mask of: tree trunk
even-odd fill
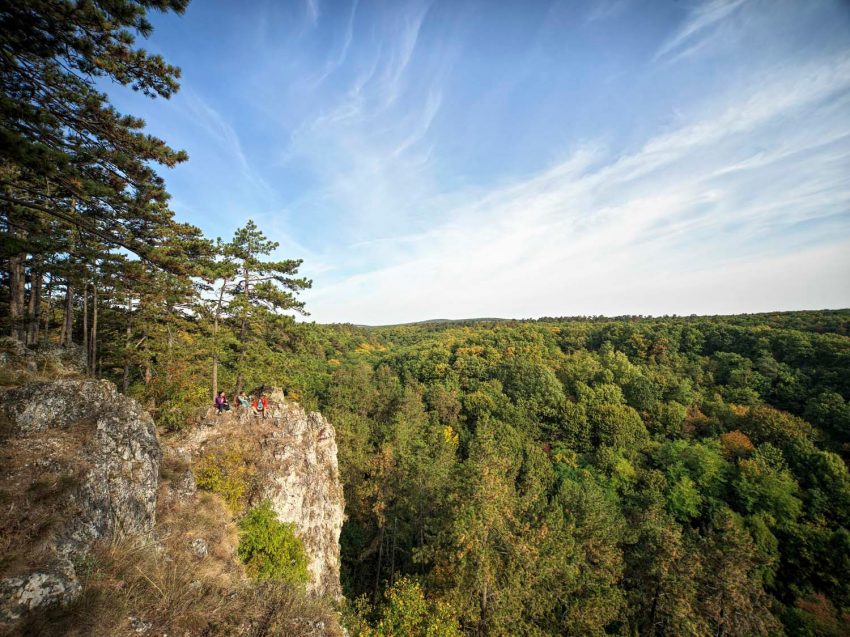
[[[42,333],[42,340],[46,343],[49,339],[50,322],[52,317],[53,307],[52,303],[53,299],[52,297],[53,291],[54,276],[51,272],[50,278],[47,284],[46,295],[46,302],[47,306],[44,315],[44,325]]]
[[[130,353],[130,345],[132,333],[132,322],[131,318],[132,306],[132,301],[129,295],[127,297],[127,321],[125,335],[124,365],[122,383],[123,393],[127,393],[129,385]]]
[[[67,347],[73,343],[73,299],[74,295],[72,283],[68,280],[66,283],[66,289],[64,313],[62,331],[60,339],[60,344]]]
[[[41,307],[43,278],[35,263],[31,271],[31,280],[30,295],[28,307],[27,338],[27,345],[37,345],[41,319]]]
[[[83,293],[82,297],[83,301],[83,348],[86,354],[86,371],[88,372],[90,366],[89,351],[89,336],[88,313],[88,282],[85,282],[83,288]]]
[[[395,560],[396,547],[397,529],[397,517],[394,517],[393,524],[393,535],[391,553],[390,586],[392,587],[394,584]]]
[[[217,352],[213,352],[212,371],[212,389],[213,397],[217,396],[218,392],[218,359]]]
[[[173,367],[173,344],[174,340],[172,327],[170,322],[167,327],[167,356],[165,374],[166,381],[170,384]]]
[[[97,339],[98,317],[98,293],[96,284],[92,284],[92,322],[90,344],[90,361],[91,375],[96,376],[95,362],[97,361]]]
[[[657,608],[660,595],[661,585],[660,580],[656,585],[651,607],[649,623],[652,637],[658,634],[656,623]]]
[[[23,326],[24,316],[24,298],[25,280],[24,263],[25,255],[15,255],[8,258],[10,296],[9,304],[10,335],[20,341],[25,341]]]
[[[247,351],[247,344],[245,341],[247,335],[248,313],[250,306],[250,298],[249,291],[250,275],[246,264],[243,269],[245,302],[240,329],[240,352],[237,367],[238,371],[236,392],[237,396],[242,390],[244,382],[243,367]]]
[[[481,592],[480,605],[480,618],[478,630],[479,635],[486,636],[488,632],[487,616],[488,610],[488,589],[487,582],[485,581]]]
[[[373,603],[377,603],[380,580],[380,576],[382,567],[383,552],[385,528],[382,526],[380,530],[380,543],[377,567],[376,572],[375,585],[373,593]]]
[[[223,299],[229,278],[224,278],[222,284],[214,315],[213,338],[213,356],[212,379],[212,386],[213,400],[218,393],[218,342],[219,324],[220,316],[223,304]],[[237,391],[236,396],[241,392],[241,386]]]

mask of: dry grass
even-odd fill
[[[221,485],[227,493],[239,491],[240,495],[231,503],[231,510],[238,513],[247,510],[251,506],[258,503],[263,494],[262,477],[272,471],[269,454],[264,452],[266,441],[274,435],[280,436],[283,432],[272,417],[264,419],[250,416],[241,420],[230,414],[215,418],[216,427],[201,444],[197,452],[197,461],[194,466],[196,474],[212,468],[219,467],[225,483]],[[238,485],[227,484],[228,480],[238,481]],[[241,466],[234,467],[234,463]]]
[[[309,598],[300,590],[273,583],[258,584],[248,579],[236,554],[238,535],[234,517],[219,496],[201,491],[182,499],[172,485],[178,484],[190,467],[188,456],[179,454],[164,440],[155,532],[149,537],[124,538],[102,543],[74,564],[83,589],[79,599],[68,605],[29,615],[8,634],[18,636],[106,636],[167,635],[181,637],[230,635],[298,637],[343,635],[337,615],[329,602]],[[69,515],[66,494],[77,486],[87,470],[82,460],[89,427],[55,430],[27,437],[3,439],[0,451],[0,576],[26,572],[47,560],[50,541]],[[278,429],[272,419],[241,422],[223,422],[201,446],[203,454],[233,446],[243,448],[253,471],[261,471],[263,441]],[[200,539],[206,542],[208,555],[199,558],[192,550],[192,541]],[[254,495],[249,488],[244,504],[248,505]]]
[[[73,604],[31,617],[17,627],[14,635],[107,636],[136,635],[216,636],[225,635],[304,637],[311,635],[341,636],[338,619],[328,603],[308,598],[302,591],[271,583],[259,585],[248,580],[235,554],[238,538],[236,523],[221,499],[213,494],[198,492],[194,497],[179,499],[170,486],[177,479],[185,469],[185,462],[168,453],[163,464],[163,479],[160,486],[155,537],[127,539],[98,546],[86,560],[77,566],[83,589],[81,597]],[[209,555],[200,559],[191,551],[191,542],[196,539],[206,540]],[[137,633],[137,627],[148,627]]]
[[[74,604],[29,618],[17,627],[14,635],[41,635],[106,637],[139,634],[134,630],[140,625],[147,626],[146,635],[248,635],[306,636],[311,634],[334,636],[341,635],[334,612],[318,601],[308,599],[301,592],[280,586],[256,586],[246,581],[226,585],[226,581],[210,576],[209,569],[199,570],[192,560],[170,554],[155,544],[137,540],[116,543],[101,547],[92,554],[87,572],[82,573],[83,594]]]
[[[35,369],[31,369],[25,362],[13,362],[0,366],[0,387],[16,387],[39,380],[76,379],[82,380],[88,378],[83,372],[73,367],[51,359],[47,359],[40,361],[36,361]]]
[[[32,379],[32,374],[23,369],[14,369],[8,366],[0,367],[0,387],[13,387],[18,386]]]
[[[88,468],[81,458],[85,440],[79,431],[52,430],[23,438],[10,438],[3,441],[0,456],[0,566],[0,576],[10,576],[29,571],[49,561],[51,554],[50,547],[63,523],[74,512],[68,508],[69,494],[81,483]]]

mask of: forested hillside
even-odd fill
[[[378,601],[385,586],[397,585],[390,603],[406,608],[397,586],[402,575],[416,578],[430,597],[445,601],[466,632],[500,634],[779,634],[846,634],[850,567],[850,480],[845,463],[850,449],[849,311],[700,318],[549,319],[538,321],[359,329],[302,325],[299,364],[288,373],[289,390],[321,408],[337,426],[349,519],[343,531],[344,576],[348,594]]]
[[[166,99],[178,88],[179,70],[136,46],[134,37],[149,34],[148,10],[184,11],[185,0],[124,0],[90,3],[6,2],[0,8],[0,137],[0,217],[3,267],[0,306],[3,333],[34,348],[46,343],[82,346],[89,376],[110,379],[152,413],[161,435],[196,426],[219,389],[231,394],[273,384],[311,409],[319,409],[336,428],[347,518],[341,537],[345,617],[354,635],[847,635],[850,622],[850,310],[711,317],[592,317],[438,322],[375,328],[298,322],[293,316],[306,310],[296,295],[310,286],[299,259],[278,259],[277,245],[246,217],[232,235],[213,240],[174,217],[160,172],[188,158],[144,131],[144,121],[117,112],[100,88],[107,82]]]

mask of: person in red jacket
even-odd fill
[[[268,403],[265,393],[257,397],[254,401],[252,405],[255,417],[261,415],[265,420],[268,407]]]

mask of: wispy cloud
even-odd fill
[[[850,95],[850,60],[842,55],[821,63],[780,70],[743,98],[708,108],[705,117],[653,138],[633,153],[609,159],[601,145],[580,148],[572,157],[535,176],[505,186],[450,210],[447,221],[418,235],[382,241],[383,266],[320,287],[310,297],[317,317],[337,315],[327,304],[344,305],[349,320],[367,323],[413,320],[429,317],[535,313],[636,312],[648,307],[674,312],[703,307],[695,290],[710,283],[713,271],[717,285],[728,284],[732,298],[717,305],[717,295],[711,295],[717,311],[741,311],[752,307],[753,298],[742,296],[743,285],[761,285],[772,276],[772,296],[765,294],[762,309],[781,305],[783,288],[775,283],[789,274],[764,265],[794,267],[801,286],[803,273],[850,277],[850,257],[828,261],[837,253],[832,243],[850,232],[850,123],[847,106]],[[834,303],[850,289],[809,279],[813,297]],[[363,251],[372,252],[376,245],[351,245],[349,259]],[[688,293],[685,282],[691,274],[696,287]],[[598,290],[604,290],[613,298],[601,299]]]
[[[632,0],[600,0],[597,2],[593,3],[591,8],[586,17],[584,22],[589,23],[611,19],[620,16],[629,6]]]
[[[317,77],[309,82],[309,86],[310,90],[314,90],[332,74],[344,64],[346,60],[354,38],[354,22],[359,4],[359,0],[353,0],[342,43],[336,56],[326,62],[322,71]]]
[[[244,177],[253,188],[262,192],[269,196],[274,196],[274,191],[261,175],[251,165],[238,135],[233,126],[215,109],[197,93],[186,87],[181,95],[183,103],[187,106],[191,120],[196,125],[204,129],[212,138],[216,140],[220,147],[238,167]]]
[[[305,0],[306,6],[306,10],[307,18],[311,26],[315,27],[318,23],[320,13],[319,0]]]
[[[685,21],[678,29],[658,50],[655,55],[655,60],[667,57],[680,57],[692,52],[702,44],[701,39],[705,38],[720,23],[744,4],[748,0],[712,0],[697,4]]]
[[[197,6],[192,29],[175,30],[170,45],[182,51],[186,88],[159,110],[138,110],[165,138],[190,151],[191,166],[173,171],[175,204],[208,232],[227,234],[250,215],[281,247],[281,255],[304,257],[303,273],[316,281],[306,298],[314,319],[382,323],[442,316],[526,316],[574,313],[705,312],[850,305],[850,39],[846,30],[847,6],[840,1],[684,0],[678,4],[610,0],[603,2],[506,3],[353,0],[304,2]]]
[[[325,101],[323,109],[301,122],[291,134],[286,148],[282,150],[280,163],[284,166],[306,166],[321,184],[320,190],[313,193],[313,200],[300,205],[314,205],[317,199],[329,199],[346,212],[349,222],[338,228],[362,239],[380,229],[398,228],[405,219],[405,200],[423,193],[422,176],[431,156],[432,145],[426,140],[432,125],[439,114],[442,102],[442,78],[451,61],[434,48],[423,52],[423,61],[412,71],[421,31],[431,4],[418,2],[400,6],[373,29],[374,48],[349,61],[358,70],[348,75],[348,84],[341,87],[338,98]],[[385,218],[388,210],[396,210],[393,220]]]

